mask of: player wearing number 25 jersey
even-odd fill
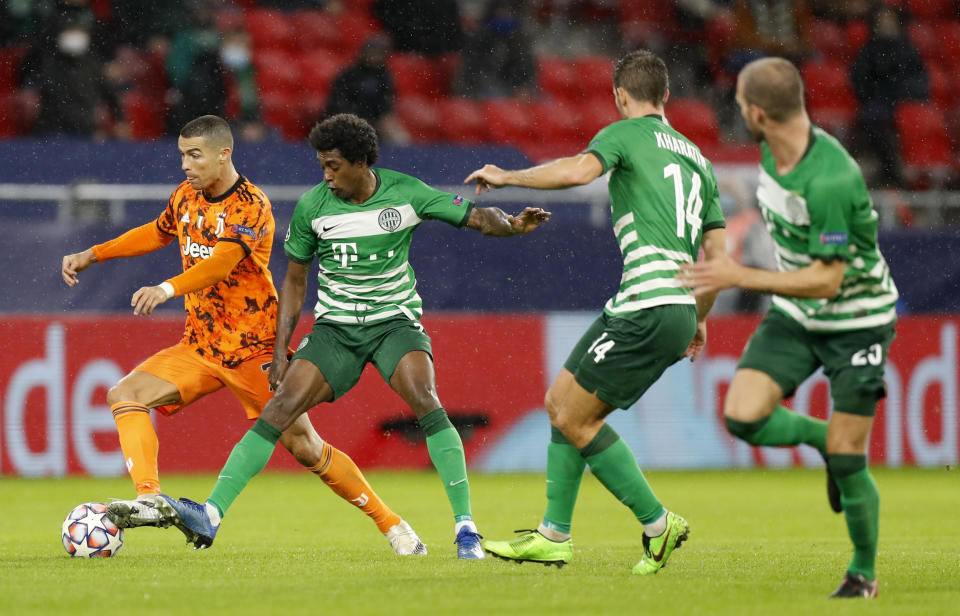
[[[643,555],[632,572],[643,575],[656,574],[688,534],[688,523],[676,513],[666,511],[644,478],[629,447],[603,419],[616,408],[630,408],[668,367],[686,355],[695,359],[706,339],[705,320],[714,296],[697,299],[674,278],[682,266],[695,262],[701,247],[708,259],[721,258],[725,253],[724,226],[713,168],[693,143],[671,128],[663,113],[668,94],[667,70],[662,60],[648,51],[634,51],[620,58],[613,72],[614,99],[623,120],[601,129],[584,153],[521,171],[505,171],[489,164],[469,176],[466,181],[477,180],[477,191],[507,185],[552,189],[587,183],[608,172],[613,229],[624,260],[619,290],[606,302],[603,313],[577,343],[545,398],[553,429],[547,455],[547,508],[539,528],[512,541],[487,541],[486,550],[505,559],[563,564],[572,559],[571,520],[583,471],[587,464],[607,489],[628,506],[643,526]]]

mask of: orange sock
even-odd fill
[[[159,444],[157,435],[150,418],[148,408],[136,402],[124,401],[116,404],[111,407],[118,430],[118,434],[127,470],[133,480],[138,495],[145,494],[161,494],[158,476],[158,454]]]
[[[349,456],[324,442],[320,462],[309,470],[320,477],[337,495],[357,506],[374,521],[381,532],[385,533],[402,520],[379,497],[373,490],[359,469]]]

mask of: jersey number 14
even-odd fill
[[[663,178],[673,178],[677,221],[676,233],[679,238],[685,238],[686,223],[690,225],[690,238],[691,244],[695,244],[702,222],[700,215],[703,205],[703,201],[700,193],[702,184],[702,180],[698,173],[692,173],[691,180],[691,188],[685,200],[684,195],[683,179],[681,175],[681,166],[675,162],[664,167]]]

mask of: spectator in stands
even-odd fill
[[[356,62],[342,71],[335,80],[331,88],[326,111],[327,117],[342,113],[350,113],[361,117],[376,128],[382,141],[396,143],[404,143],[408,141],[408,137],[401,124],[393,114],[394,85],[386,63],[390,48],[389,43],[384,37],[374,37],[367,41],[363,47]]]
[[[799,65],[813,50],[809,36],[812,20],[812,16],[804,0],[734,0],[732,9],[736,26],[732,46],[725,59],[725,70],[735,74],[749,62],[765,56],[778,56],[786,58]]]
[[[91,52],[92,15],[77,13],[60,19],[55,27],[52,48],[47,37],[40,38],[21,65],[21,87],[36,91],[39,99],[39,109],[34,128],[36,134],[62,134],[89,137],[105,137],[107,111],[112,111],[115,116],[120,114],[116,97],[109,87],[105,79],[102,61]]]
[[[207,2],[199,2],[193,5],[188,27],[178,31],[173,37],[166,63],[167,74],[170,87],[167,98],[170,109],[167,119],[167,132],[171,135],[178,135],[181,127],[194,118],[204,115],[224,116],[227,96],[224,68],[220,58],[221,35],[215,27],[213,10]]]
[[[903,185],[902,171],[898,154],[898,144],[894,123],[894,113],[897,103],[907,100],[926,100],[929,96],[928,76],[922,58],[905,33],[899,14],[893,7],[881,3],[873,11],[871,21],[871,35],[854,60],[850,74],[853,87],[860,104],[856,135],[858,145],[856,154],[873,154],[879,163],[879,176],[870,180],[873,185],[899,187]]]
[[[264,138],[266,130],[261,120],[259,94],[256,82],[255,69],[252,62],[252,49],[249,35],[243,28],[235,28],[225,33],[220,50],[220,58],[227,72],[227,78],[237,99],[238,106],[237,115],[231,119],[240,125],[240,138],[247,141],[260,141]]]
[[[456,90],[460,93],[477,99],[518,96],[526,98],[532,97],[535,91],[536,73],[531,38],[524,30],[521,19],[520,9],[513,3],[506,0],[492,0],[488,5],[486,13],[473,30],[467,33]]]
[[[371,8],[373,15],[377,17],[392,37],[394,51],[409,51],[431,56],[436,56],[461,50],[462,33],[459,9],[457,0],[377,0]]]

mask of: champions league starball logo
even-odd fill
[[[401,215],[397,209],[393,208],[386,208],[379,214],[378,221],[381,228],[388,232],[392,232],[399,228],[401,221]]]

